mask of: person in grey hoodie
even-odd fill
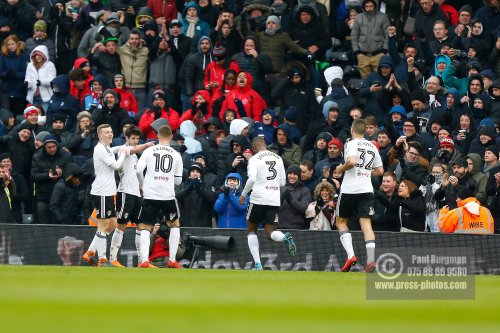
[[[377,9],[378,3],[374,0],[363,0],[362,5],[363,13],[357,15],[351,33],[353,51],[356,56],[360,73],[362,79],[366,78],[370,73],[377,70],[381,58],[388,49],[388,28],[390,24],[388,16],[384,13],[379,12]]]

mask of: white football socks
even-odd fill
[[[251,233],[247,235],[248,244],[250,251],[255,263],[260,263],[259,242],[256,234],[255,233]]]
[[[143,262],[141,260],[141,230],[136,230],[135,243],[138,259],[139,262]]]
[[[278,242],[283,242],[285,235],[280,231],[276,231],[276,230],[272,232],[270,236],[273,241]]]
[[[117,260],[117,255],[122,243],[123,237],[124,232],[118,228],[115,228],[111,241],[110,252],[110,262]]]
[[[367,263],[374,262],[375,254],[375,241],[373,240],[367,240],[365,243],[367,254]]]
[[[150,237],[150,231],[146,230],[141,230],[140,239],[140,248],[141,254],[140,258],[142,263],[149,261],[149,257]]]
[[[170,229],[169,242],[169,261],[175,262],[176,260],[176,256],[179,245],[180,239],[180,228],[176,227],[174,227]]]
[[[95,241],[95,245],[98,255],[99,259],[107,259],[107,240],[106,235],[104,232],[98,231],[96,233]]]
[[[355,255],[354,252],[352,244],[352,237],[351,233],[347,230],[348,231],[341,232],[340,235],[340,240],[344,248],[347,253],[348,259],[350,259]]]

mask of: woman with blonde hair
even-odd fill
[[[25,51],[25,44],[15,35],[9,35],[2,41],[0,60],[0,78],[3,82],[2,87],[2,93],[8,97],[11,112],[16,115],[22,114],[26,104],[25,98],[26,94],[24,85],[23,84],[23,79],[26,73],[27,63],[29,61],[27,53]]]
[[[30,61],[27,67],[24,81],[27,88],[26,100],[31,104],[40,104],[46,111],[48,108],[48,104],[53,93],[51,88],[50,83],[56,76],[56,69],[54,64],[49,59],[48,50],[45,45],[38,45],[30,54]]]

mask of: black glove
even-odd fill
[[[228,187],[224,187],[224,188],[223,192],[225,196],[229,196],[230,190],[230,188]]]
[[[38,88],[41,84],[41,81],[39,80],[36,81],[36,85]]]
[[[16,77],[16,72],[13,70],[8,70],[6,74],[6,77],[9,79],[15,79]]]
[[[192,186],[192,188],[197,189],[200,187],[201,181],[200,179],[196,178],[195,178],[191,180]]]
[[[197,114],[198,108],[197,104],[196,102],[192,104],[191,112],[192,116],[195,116],[196,112]]]
[[[159,106],[155,105],[153,105],[151,109],[151,112],[155,113],[154,114],[154,119],[156,120],[161,117],[161,108]]]
[[[208,106],[206,102],[202,102],[198,107],[198,108],[204,116],[205,115],[208,113]]]
[[[236,104],[240,118],[246,117],[247,116],[243,104],[241,100],[235,97],[234,102]]]
[[[179,153],[182,154],[187,151],[187,146],[185,145],[181,145],[179,149]]]
[[[289,203],[291,203],[289,202],[293,199],[292,198],[290,191],[287,190],[285,191],[283,196],[285,200]]]

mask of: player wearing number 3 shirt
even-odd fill
[[[337,204],[336,217],[336,225],[340,235],[340,239],[343,246],[347,253],[348,258],[342,269],[343,273],[350,271],[351,267],[357,263],[357,258],[354,254],[352,243],[352,237],[347,226],[347,220],[354,214],[359,217],[360,225],[364,235],[367,253],[367,259],[366,272],[373,272],[375,268],[374,256],[375,252],[375,236],[371,226],[371,215],[373,215],[374,197],[371,177],[382,176],[384,171],[382,162],[377,148],[369,141],[363,138],[366,128],[365,120],[357,119],[353,123],[351,129],[352,140],[346,143],[344,153],[345,164],[337,166],[336,172],[344,173],[344,176]]]
[[[284,234],[280,231],[275,230],[278,225],[278,212],[281,204],[280,195],[280,188],[285,185],[286,175],[283,162],[280,156],[272,152],[268,151],[263,137],[257,137],[252,140],[252,148],[255,154],[249,159],[247,169],[248,179],[244,189],[240,197],[240,204],[244,203],[246,199],[246,195],[251,191],[250,200],[247,210],[246,216],[248,228],[248,245],[252,256],[255,262],[255,270],[262,270],[263,268],[260,260],[259,247],[259,242],[256,233],[260,223],[264,223],[266,235],[276,242],[284,242],[291,256],[295,256],[296,252],[296,246],[292,237],[289,233]]]
[[[175,195],[174,187],[182,182],[183,164],[181,155],[170,146],[170,142],[173,136],[171,126],[165,125],[158,129],[158,138],[159,144],[146,149],[139,160],[137,167],[137,174],[142,187],[144,197],[140,219],[139,228],[141,231],[139,239],[139,244],[141,255],[139,259],[139,267],[146,268],[157,268],[149,262],[150,232],[157,219],[159,211],[161,210],[166,219],[167,223],[170,227],[169,245],[170,255],[167,266],[170,268],[181,268],[176,259],[176,255],[180,238],[179,210]],[[143,176],[144,169],[146,169],[146,174]]]

